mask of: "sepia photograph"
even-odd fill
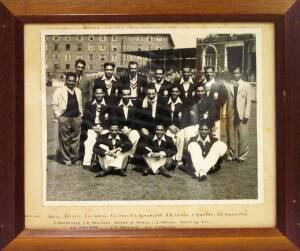
[[[263,198],[262,152],[258,150],[261,145],[261,111],[260,106],[261,78],[259,69],[261,54],[257,53],[257,45],[260,41],[256,32],[238,29],[232,32],[226,32],[206,29],[196,33],[177,29],[156,31],[146,29],[128,32],[77,29],[79,30],[43,30],[41,36],[41,61],[43,112],[43,149],[44,203],[83,202],[99,203],[108,202],[130,203],[155,201],[173,203],[183,203],[188,200],[197,203],[240,203],[261,202]]]

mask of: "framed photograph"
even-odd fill
[[[1,109],[5,122],[0,126],[4,132],[2,152],[3,170],[1,191],[1,245],[6,250],[38,250],[46,244],[50,250],[68,250],[92,250],[98,247],[121,249],[144,248],[181,250],[187,246],[192,249],[216,250],[222,246],[226,250],[239,250],[241,241],[247,244],[246,250],[296,250],[299,245],[299,171],[296,167],[298,143],[296,129],[298,124],[297,111],[299,73],[296,69],[299,64],[298,36],[299,22],[296,14],[299,9],[299,1],[281,2],[274,8],[260,0],[255,4],[241,1],[237,4],[238,14],[230,7],[223,9],[213,2],[200,4],[193,1],[184,11],[176,1],[170,10],[166,2],[160,3],[156,12],[150,8],[140,14],[146,3],[136,3],[135,8],[129,9],[127,0],[112,6],[92,2],[104,11],[98,12],[75,1],[62,3],[64,8],[50,7],[50,3],[16,3],[3,1],[1,12],[3,45],[1,51],[3,62],[1,69],[3,103]]]

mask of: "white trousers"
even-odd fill
[[[98,135],[94,130],[90,129],[87,132],[87,138],[85,142],[84,143],[85,148],[85,152],[83,160],[83,165],[91,165],[91,162],[93,154],[93,148],[96,141]],[[105,129],[100,133],[103,134],[108,133],[109,131]]]
[[[133,145],[132,149],[130,151],[130,157],[133,158],[135,154],[137,147],[138,142],[140,138],[139,132],[136,130],[131,130],[128,136],[129,139]]]
[[[150,169],[152,170],[155,175],[158,171],[158,169],[162,166],[163,166],[168,162],[166,161],[170,161],[172,159],[169,157],[153,158],[151,157],[143,156],[145,161]]]
[[[227,150],[227,146],[224,142],[220,141],[216,141],[212,146],[209,152],[206,157],[202,157],[202,150],[200,146],[197,142],[191,142],[188,146],[188,151],[191,157],[192,164],[195,170],[195,175],[197,176],[206,175],[209,170],[216,164],[219,158],[223,156],[226,152]]]
[[[177,138],[176,145],[177,149],[177,153],[175,157],[177,161],[182,161],[183,153],[184,149],[188,148],[187,147],[187,145],[191,137],[198,135],[198,130],[199,126],[197,125],[192,125],[194,126],[189,126],[182,129],[177,133],[176,138]]]
[[[125,168],[128,162],[129,151],[127,152],[117,152],[116,157],[109,156],[105,155],[104,157],[100,156],[98,156],[98,159],[100,164],[103,169],[106,169],[110,166],[114,166],[113,167],[118,170],[123,169]],[[105,145],[99,145],[104,149],[109,150],[109,147]]]

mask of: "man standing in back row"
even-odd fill
[[[205,67],[205,78],[203,82],[202,80],[202,83],[205,87],[207,96],[214,100],[215,108],[215,113],[214,130],[214,134],[220,141],[221,131],[221,124],[220,120],[222,109],[227,99],[227,92],[225,84],[215,80],[215,68],[212,66],[209,66]]]
[[[251,100],[250,85],[241,79],[241,75],[240,68],[236,68],[233,72],[233,79],[228,85],[227,92],[228,90],[227,115],[227,130],[228,140],[229,154],[227,158],[229,161],[236,160],[241,163],[246,161],[249,150],[248,139],[248,121],[250,117],[251,105]]]

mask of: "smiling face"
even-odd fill
[[[163,137],[164,133],[164,127],[161,125],[157,125],[156,128],[155,133],[158,139],[161,139]]]
[[[70,89],[74,89],[76,82],[76,77],[72,76],[67,76],[66,83],[67,87]]]

